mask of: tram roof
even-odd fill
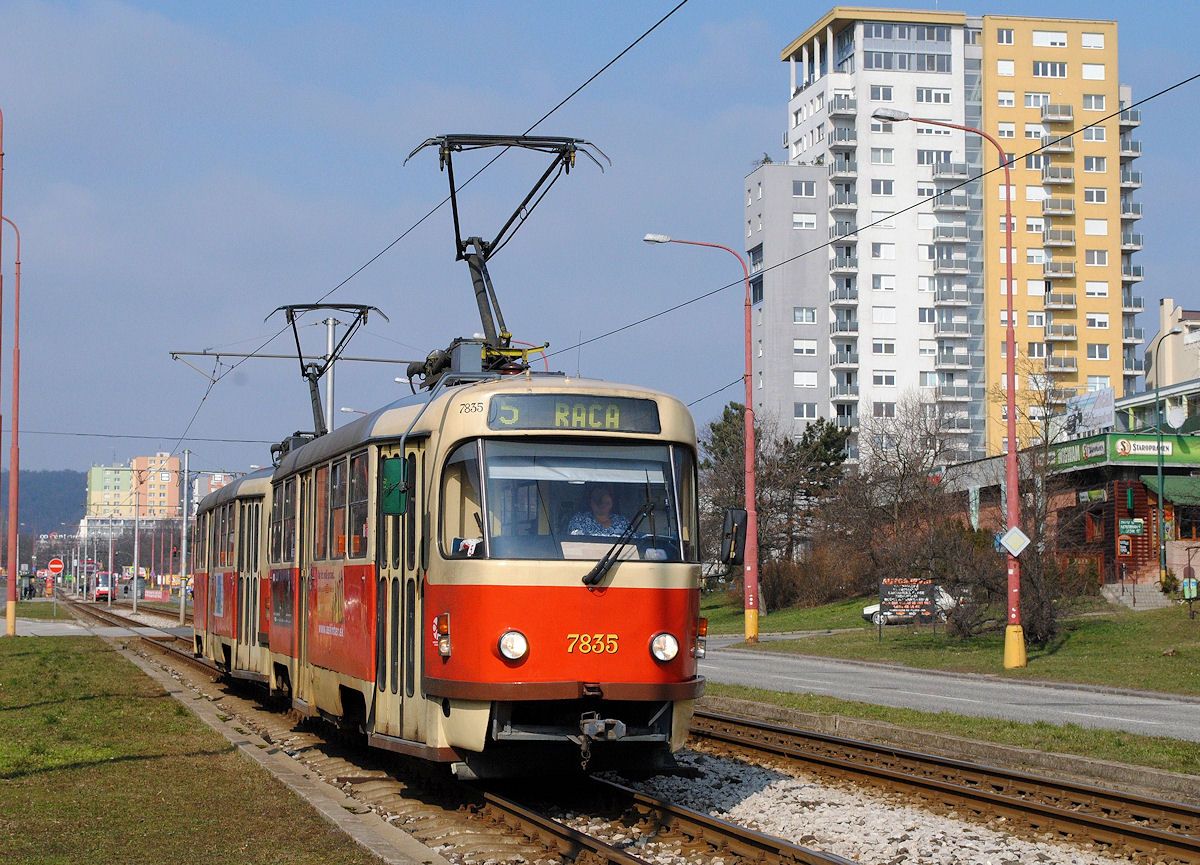
[[[270,468],[263,468],[229,483],[204,497],[200,503],[200,509],[205,510],[222,505],[239,497],[246,497],[263,496],[270,490],[272,477],[274,470]]]

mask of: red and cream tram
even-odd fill
[[[235,676],[261,680],[300,710],[363,729],[372,745],[453,765],[462,777],[514,774],[556,767],[666,766],[686,737],[694,702],[704,690],[696,659],[703,656],[705,625],[699,614],[695,427],[687,407],[662,393],[630,386],[528,373],[457,384],[390,406],[285,452],[273,473],[257,473],[211,495],[200,504],[196,525],[196,650]],[[596,519],[590,501],[606,499],[612,513]]]

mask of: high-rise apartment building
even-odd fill
[[[84,535],[102,525],[109,532],[133,527],[135,521],[178,520],[180,516],[180,460],[164,452],[150,456],[135,457],[128,465],[94,466],[88,472],[86,513],[81,525]]]
[[[1132,388],[1143,367],[1135,352],[1143,337],[1133,322],[1143,303],[1132,291],[1143,275],[1130,258],[1143,244],[1134,228],[1141,209],[1131,196],[1142,181],[1132,166],[1141,145],[1129,136],[1140,120],[1118,80],[1116,22],[835,7],[783,50],[790,71],[786,162],[761,165],[746,182],[746,246],[754,273],[757,407],[793,433],[817,416],[855,429],[865,417],[890,418],[912,393],[967,459],[1001,452],[1005,446],[1006,196],[1011,199],[1019,444],[1031,444],[1044,429],[1038,422],[1078,392],[1112,386],[1118,396]],[[928,123],[924,119],[984,130],[1004,148],[1012,179],[1007,189],[998,149],[977,134]],[[912,120],[891,122],[873,116],[882,108],[906,113]]]

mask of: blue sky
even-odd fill
[[[0,108],[4,116],[4,213],[22,229],[21,468],[84,468],[163,450],[192,449],[195,469],[238,470],[270,461],[265,443],[312,425],[307,391],[295,360],[249,360],[215,384],[170,356],[172,350],[256,350],[284,324],[266,316],[283,303],[314,303],[408,230],[447,193],[433,150],[403,160],[425,138],[446,132],[523,132],[670,10],[676,2],[525,3],[259,3],[0,2]],[[642,244],[647,231],[741,247],[742,180],[764,153],[781,160],[789,73],[780,51],[829,5],[693,0],[534,131],[591,140],[613,160],[603,173],[586,161],[560,182],[490,267],[508,324],[518,340],[552,343],[556,369],[659,387],[692,402],[739,378],[742,366],[742,293],[738,263],[719,251]],[[454,261],[451,215],[442,209],[327,299],[377,306],[391,319],[373,318],[347,350],[353,356],[417,358],[479,328],[466,266]],[[1153,334],[1160,296],[1200,307],[1194,240],[1198,82],[1142,106],[1142,187],[1146,313],[1137,322]],[[1120,24],[1120,76],[1138,100],[1199,72],[1200,4],[1161,4],[1008,2],[1002,12],[1114,19]],[[461,200],[465,231],[493,234],[545,165],[541,158],[515,153],[490,168]],[[391,381],[403,368],[345,363],[338,368],[336,405],[370,410],[409,391]],[[3,238],[4,334],[0,346],[1,456],[8,452],[13,234]],[[662,318],[574,350],[577,344],[732,282],[735,286]],[[701,425],[741,392],[736,385],[692,407]],[[283,355],[294,348],[288,331],[264,350]],[[306,347],[323,350],[323,328],[307,327]],[[977,14],[1001,9],[941,3],[939,7]],[[483,162],[460,159],[459,176]]]

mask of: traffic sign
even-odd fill
[[[64,570],[64,562],[59,558],[52,558],[48,564],[48,568],[51,573],[56,575],[60,573]]]

